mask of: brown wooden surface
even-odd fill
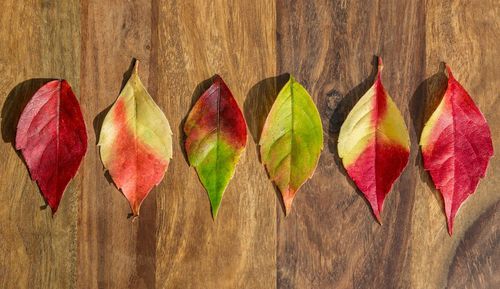
[[[490,125],[496,151],[500,151],[500,115],[498,111],[500,80],[500,13],[496,0],[476,1],[345,1],[264,1],[208,1],[186,0],[97,1],[2,0],[0,15],[0,93],[2,142],[0,152],[0,288],[333,288],[500,288],[499,208],[499,158],[492,158],[486,177],[457,216],[453,238],[447,235],[441,200],[423,169],[417,142],[422,128],[442,90],[443,74],[439,63],[445,60],[484,113]],[[151,95],[164,111],[174,131],[174,158],[164,180],[146,199],[137,223],[127,218],[130,206],[105,175],[95,143],[104,115],[117,96],[133,57],[140,60],[140,73]],[[371,84],[374,76],[373,54],[384,57],[383,82],[405,117],[412,143],[411,161],[386,201],[381,226],[376,223],[365,201],[346,176],[335,149],[340,126],[351,108]],[[42,84],[52,78],[65,78],[70,82],[81,103],[89,133],[89,149],[77,175],[66,190],[58,212],[53,218],[18,153],[13,148],[16,122],[25,103]],[[256,143],[271,103],[287,72],[292,74],[311,92],[322,116],[326,143],[315,176],[298,193],[292,214],[285,219],[278,196],[259,162]],[[231,88],[246,117],[250,133],[247,149],[225,194],[216,222],[211,219],[209,201],[193,169],[189,168],[182,149],[182,123],[191,106],[215,73],[220,74]]]

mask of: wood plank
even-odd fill
[[[500,165],[498,158],[494,157],[490,163],[486,178],[481,181],[476,193],[472,195],[459,211],[455,220],[453,238],[448,236],[440,196],[429,183],[429,176],[423,172],[417,183],[414,211],[415,216],[412,227],[412,237],[415,249],[412,273],[412,280],[415,288],[500,288],[500,277],[497,271],[500,267],[499,228],[500,217],[497,210],[500,205],[500,196],[497,191],[500,184],[498,177]],[[497,48],[500,37],[500,21],[497,1],[461,1],[457,0],[445,2],[432,0],[426,2],[426,58],[425,69],[426,81],[421,85],[422,91],[414,96],[414,107],[420,107],[416,113],[432,106],[432,100],[442,96],[435,92],[435,87],[439,86],[440,62],[445,61],[451,66],[455,77],[466,89],[483,112],[491,127],[494,147],[495,151],[499,151],[500,131],[498,125],[500,118],[497,109],[499,98],[498,89],[500,85],[500,52]],[[428,110],[412,120],[420,132],[422,124],[428,117]],[[419,170],[422,171],[419,161]]]
[[[411,225],[414,218],[413,205],[418,174],[415,162],[418,149],[415,132],[411,129],[412,149],[410,163],[386,200],[382,217],[382,227],[375,221],[369,207],[348,177],[338,157],[336,146],[340,127],[351,108],[373,83],[375,68],[373,61],[373,54],[382,56],[384,60],[383,81],[387,90],[403,113],[406,123],[410,123],[408,100],[423,79],[425,43],[425,8],[423,1],[336,1],[277,1],[278,43],[278,73],[290,72],[307,88],[315,100],[322,116],[325,135],[325,146],[315,176],[301,189],[296,198],[292,214],[285,218],[279,212],[277,257],[278,277],[278,288],[412,288],[410,270],[412,266],[412,255],[420,252],[412,252]]]
[[[78,260],[78,288],[155,288],[156,234],[156,194],[164,184],[153,190],[142,206],[140,219],[133,223],[127,216],[131,212],[127,200],[104,173],[96,143],[105,114],[120,92],[123,81],[128,79],[127,72],[134,56],[140,60],[140,75],[155,100],[159,99],[154,85],[157,81],[156,62],[151,51],[158,48],[152,46],[151,32],[153,6],[149,0],[131,2],[117,1],[82,1],[82,57],[81,64],[82,104],[86,112],[86,121],[89,125],[89,148],[83,168],[84,187],[79,202],[80,215],[78,235],[79,239]]]
[[[47,208],[36,184],[30,179],[29,174],[20,154],[16,154],[14,143],[17,122],[24,106],[32,96],[44,83],[53,78],[67,78],[78,98],[80,93],[79,70],[80,47],[80,26],[79,5],[78,1],[61,1],[57,2],[37,1],[3,1],[0,13],[0,66],[2,70],[2,77],[0,81],[0,96],[2,108],[2,134],[3,142],[0,146],[0,199],[2,205],[0,209],[0,288],[73,288],[76,271],[77,196],[82,185],[80,173],[70,184],[63,197],[57,213],[52,217],[50,208]]]
[[[207,85],[205,81],[218,72],[227,83],[242,109],[245,98],[250,94],[254,97],[260,97],[259,88],[265,92],[268,86],[261,80],[275,76],[275,8],[271,1],[210,1],[159,1],[157,40],[159,44],[158,51],[158,90],[159,101],[174,129],[174,155],[165,184],[158,192],[158,218],[157,266],[156,278],[158,288],[275,288],[275,218],[275,194],[262,166],[258,161],[256,146],[250,136],[247,148],[238,165],[235,174],[226,191],[216,220],[212,221],[208,197],[193,169],[189,167],[182,151],[183,139],[182,124],[192,104]],[[247,105],[247,111],[259,110],[260,100]]]
[[[418,143],[423,124],[441,96],[444,78],[438,64],[445,60],[484,113],[491,126],[495,150],[500,151],[500,116],[497,112],[500,66],[498,6],[494,0],[478,1],[356,1],[298,0],[254,1],[218,0],[207,3],[195,0],[77,1],[4,1],[0,14],[0,66],[4,75],[0,80],[1,127],[3,141],[0,145],[0,247],[0,288],[429,288],[500,288],[499,214],[500,198],[497,192],[500,162],[495,156],[477,191],[458,213],[453,237],[448,237],[441,199],[423,169]],[[146,199],[137,223],[127,218],[130,209],[125,198],[105,176],[95,143],[104,115],[118,95],[133,56],[140,60],[140,74],[150,93],[168,117],[174,132],[174,158],[163,182]],[[376,223],[366,202],[346,175],[335,150],[339,129],[348,112],[371,84],[375,71],[373,54],[384,57],[383,82],[405,117],[412,143],[410,163],[387,198],[380,226]],[[89,133],[89,150],[78,173],[66,191],[57,214],[52,218],[20,155],[13,148],[16,123],[22,108],[35,91],[50,78],[67,78],[80,100]],[[291,215],[285,218],[277,194],[258,159],[257,142],[267,113],[288,71],[310,91],[322,115],[326,144],[315,176],[298,192]],[[231,88],[246,117],[250,133],[247,149],[225,194],[217,221],[211,219],[208,196],[184,156],[182,124],[190,108],[215,73],[220,74]]]

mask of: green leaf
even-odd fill
[[[291,75],[289,80],[278,94],[264,125],[260,141],[260,152],[262,161],[266,168],[271,179],[279,189],[282,195],[287,215],[289,213],[296,193],[306,180],[312,177],[316,168],[323,145],[323,130],[320,115],[311,97],[302,85],[296,82]]]

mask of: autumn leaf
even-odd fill
[[[138,75],[138,61],[136,60],[133,73],[113,105],[110,109],[104,120],[100,134],[99,142],[101,159],[105,167],[109,172],[115,184],[123,193],[129,202],[134,216],[138,216],[141,204],[153,187],[159,184],[163,178],[172,155],[172,133],[168,121],[163,113],[146,90]]]
[[[191,166],[195,168],[202,183],[208,193],[211,204],[213,217],[216,218],[224,192],[230,180],[234,176],[235,167],[246,145],[247,137],[246,123],[241,111],[231,92],[220,76],[216,75],[213,79],[213,84],[200,96],[187,117],[184,127],[184,131],[186,135],[185,148]]]
[[[27,164],[32,179],[37,182],[43,196],[52,210],[53,215],[57,211],[62,195],[70,180],[74,177],[87,150],[87,139],[86,128],[78,101],[66,80],[54,80],[47,83],[36,92],[23,110],[17,126],[16,143],[16,149],[20,150]]]
[[[380,214],[383,208],[384,199],[390,191],[394,182],[399,176],[407,164],[409,156],[409,136],[402,115],[386,91],[381,82],[382,61],[379,57],[378,72],[374,84],[361,98],[351,110],[341,128],[338,141],[338,149],[339,155],[348,174],[363,193],[370,204],[376,218],[380,222]]]
[[[423,129],[420,142],[424,163],[424,168],[429,172],[436,187],[442,194],[444,202],[449,234],[452,235],[454,219],[463,202],[475,192],[480,179],[484,177],[489,161],[493,154],[493,148],[490,130],[484,117],[467,92],[454,78],[450,68],[446,66],[448,77],[447,89],[440,103],[427,122]]]
[[[280,91],[266,119],[260,140],[260,155],[270,177],[282,194],[285,207],[285,214],[290,214],[293,200],[298,190],[314,173],[323,145],[323,130],[320,115],[311,97],[302,85],[297,82],[291,75],[289,80]]]

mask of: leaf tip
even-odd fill
[[[292,208],[291,209],[291,204],[289,205],[285,205],[285,212],[284,210],[285,214],[285,217],[289,215],[290,215]]]
[[[451,68],[447,63],[444,63],[446,76],[450,79],[454,79]]]
[[[448,217],[447,220],[447,225],[448,233],[451,237],[453,233],[453,229],[454,217]]]
[[[49,205],[50,209],[51,207],[52,216],[53,218],[56,213],[58,209],[58,206],[53,207]]]
[[[213,200],[209,193],[210,205],[211,205],[212,219],[215,221],[217,217],[219,208],[220,207],[221,199],[216,199],[215,197]]]
[[[212,77],[212,83],[215,84],[224,84],[225,86],[225,83],[221,76],[218,74],[214,74]]]
[[[58,200],[50,199],[45,196],[45,193],[42,192],[43,195],[46,200],[46,204],[51,208],[52,216],[57,212],[59,204],[59,202]]]
[[[133,202],[135,203],[131,204],[132,214],[132,216],[134,219],[139,217],[140,208],[141,204],[141,202]]]
[[[295,192],[293,191],[294,190],[288,189],[284,195],[283,193],[283,199],[285,210],[285,216],[287,216],[291,213],[293,200],[294,198]]]
[[[133,74],[138,75],[138,72],[139,60],[135,58],[132,60],[134,61],[133,68]]]
[[[381,221],[380,211],[378,210],[373,210],[373,213],[376,219],[376,221],[380,224],[378,225],[382,225],[382,219]]]
[[[212,207],[212,217],[213,221],[216,221],[218,213],[218,206],[216,207]]]
[[[381,225],[382,225],[381,214],[383,207],[383,199],[381,202],[370,200],[368,200],[368,202],[371,208],[373,215],[378,223]],[[366,198],[366,195],[365,196]]]
[[[380,73],[383,69],[383,63],[382,58],[381,56],[377,56],[378,68],[378,72]]]

